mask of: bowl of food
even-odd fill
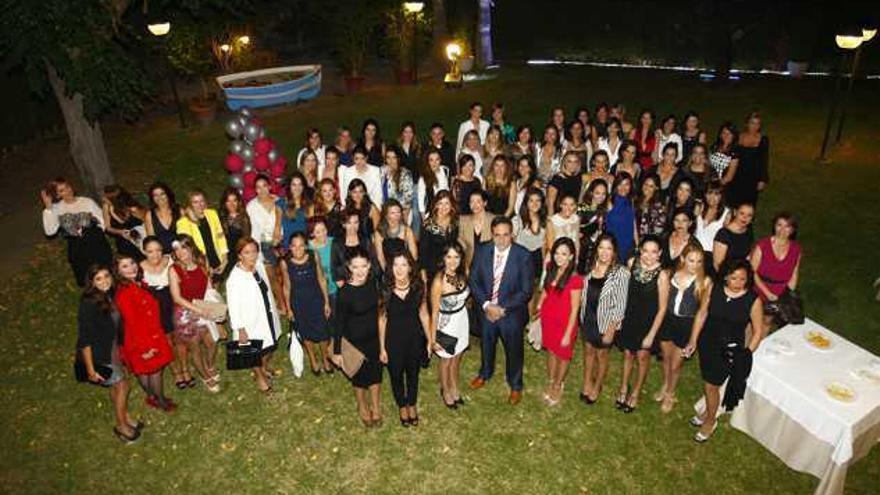
[[[858,397],[854,387],[847,383],[835,380],[825,384],[824,389],[827,395],[833,400],[844,403],[852,403],[856,401]]]
[[[828,333],[820,330],[806,330],[804,333],[804,337],[810,347],[817,350],[824,351],[830,351],[834,346],[834,341]]]

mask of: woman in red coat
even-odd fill
[[[115,300],[122,319],[122,330],[121,359],[136,377],[147,395],[146,402],[148,406],[170,412],[176,408],[175,403],[164,395],[162,371],[173,359],[173,353],[163,330],[158,302],[152,295],[148,288],[141,281],[140,267],[134,259],[128,256],[118,255],[115,262],[115,266],[118,283]]]

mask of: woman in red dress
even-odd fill
[[[782,294],[789,290],[796,290],[798,283],[799,269],[801,257],[801,247],[796,239],[798,226],[797,220],[788,212],[782,212],[775,216],[773,222],[773,234],[758,241],[750,254],[750,262],[754,270],[755,291],[765,305],[769,302],[776,302]],[[769,329],[772,323],[772,314],[765,314],[764,327]]]
[[[637,161],[641,168],[643,175],[651,171],[655,164],[653,156],[656,146],[656,140],[654,126],[654,113],[649,110],[643,110],[640,115],[639,122],[637,126],[631,132],[629,139],[636,143],[637,153]]]
[[[146,402],[148,406],[170,412],[176,408],[175,403],[165,396],[163,390],[163,370],[173,359],[173,354],[161,323],[161,313],[158,302],[141,279],[140,265],[129,255],[117,255],[115,266],[118,284],[115,296],[115,301],[122,320],[122,330],[121,359],[136,377],[147,395]]]
[[[561,237],[555,241],[551,249],[544,286],[538,305],[542,331],[542,344],[548,352],[548,367],[549,385],[543,396],[548,405],[555,406],[560,402],[563,390],[563,383],[573,354],[574,342],[576,341],[578,316],[580,308],[581,292],[583,288],[583,278],[575,272],[575,260],[576,248],[573,240],[567,237]]]

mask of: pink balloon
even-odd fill
[[[253,189],[256,180],[258,175],[255,171],[251,171],[243,174],[243,181],[246,189]]]
[[[271,165],[269,158],[264,154],[262,155],[257,155],[254,159],[254,168],[259,171],[265,171],[269,169]]]
[[[229,153],[225,159],[225,166],[228,172],[233,173],[239,173],[243,169],[244,165],[244,160],[238,155],[233,153]]]
[[[245,204],[256,197],[256,193],[255,189],[251,188],[245,188],[242,193],[242,197],[243,201]]]
[[[280,196],[285,194],[285,189],[283,185],[276,183],[274,183],[271,187],[271,193]]]
[[[283,156],[279,156],[272,164],[271,174],[274,178],[286,176],[286,170],[287,160]]]
[[[274,147],[274,143],[267,138],[258,138],[254,143],[253,147],[255,151],[258,155],[268,154]]]

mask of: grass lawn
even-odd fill
[[[612,408],[621,358],[615,352],[607,385],[598,404],[588,409],[577,401],[582,367],[578,350],[562,406],[548,410],[538,396],[544,381],[544,355],[526,350],[524,402],[517,407],[507,406],[501,355],[496,376],[484,390],[466,394],[469,404],[456,412],[445,409],[437,396],[436,366],[422,374],[421,426],[414,430],[399,428],[387,378],[382,391],[386,426],[367,432],[359,423],[350,386],[342,376],[293,379],[288,364],[272,398],[259,395],[245,372],[223,374],[223,392],[214,396],[199,388],[170,394],[182,407],[171,416],[145,409],[141,391],[132,392],[131,408],[149,424],[140,443],[124,447],[111,434],[111,406],[104,390],[75,384],[70,373],[78,292],[71,281],[61,241],[36,245],[32,262],[0,287],[0,320],[5,348],[0,357],[6,394],[0,406],[0,485],[5,493],[511,493],[810,493],[816,484],[815,478],[792,471],[754,441],[723,424],[709,444],[695,445],[687,421],[701,386],[696,363],[686,363],[679,395],[680,405],[667,416],[649,399],[660,383],[659,366],[653,367],[641,407],[629,416]],[[358,130],[364,118],[374,115],[391,137],[403,120],[414,119],[421,130],[438,120],[454,135],[470,101],[504,101],[513,124],[528,122],[540,129],[554,104],[570,109],[582,103],[625,101],[632,121],[642,106],[680,115],[691,108],[699,111],[710,136],[726,118],[739,122],[751,108],[761,109],[771,144],[771,182],[759,205],[756,233],[764,235],[773,212],[784,208],[799,214],[805,256],[800,277],[808,315],[876,354],[880,351],[880,304],[874,303],[871,283],[880,273],[874,250],[880,231],[880,211],[876,206],[880,151],[878,106],[867,98],[877,94],[877,82],[859,83],[844,142],[830,167],[815,164],[827,109],[827,81],[746,80],[717,90],[684,75],[660,72],[564,68],[502,69],[496,79],[471,84],[461,91],[445,92],[437,84],[371,89],[357,96],[325,95],[307,104],[258,113],[290,159],[301,144],[306,127],[318,126],[328,138],[340,122]],[[188,187],[201,186],[214,198],[226,183],[222,162],[227,143],[220,124],[181,132],[172,118],[133,127],[108,128],[105,132],[119,182],[137,192],[157,176],[171,182],[180,196]],[[880,482],[880,447],[849,470],[847,493],[876,493]],[[462,377],[471,378],[480,364],[477,341],[464,358]]]

